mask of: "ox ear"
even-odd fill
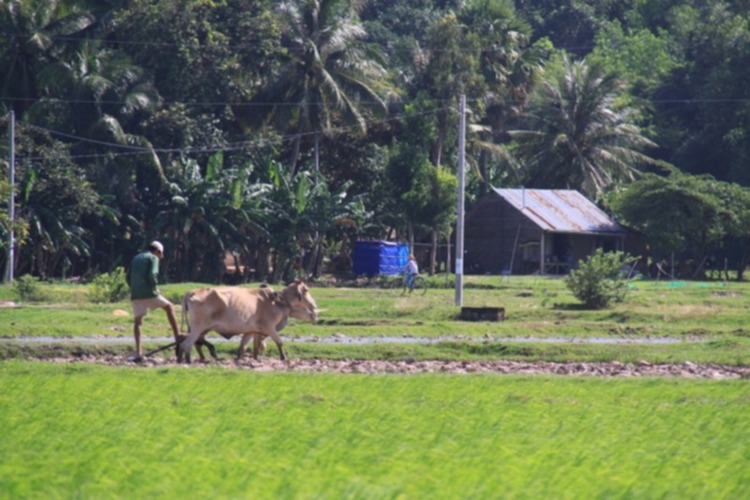
[[[295,279],[293,282],[289,283],[288,288],[293,288],[296,296],[296,299],[301,300],[304,292],[305,288],[304,282],[300,279]]]
[[[283,293],[278,292],[274,291],[272,294],[272,303],[277,306],[284,307],[289,307],[290,305],[288,300]]]

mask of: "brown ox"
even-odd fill
[[[238,359],[242,357],[250,338],[255,337],[253,355],[256,359],[266,337],[270,337],[277,345],[281,361],[286,359],[278,332],[284,328],[290,316],[303,320],[316,321],[318,317],[318,308],[307,287],[303,282],[298,280],[277,293],[267,287],[252,289],[240,287],[222,287],[198,289],[188,292],[183,299],[182,304],[183,319],[188,316],[188,333],[186,339],[178,345],[178,362],[183,360],[189,363],[192,346],[209,331],[215,331],[227,339],[237,335],[243,335],[238,353]]]

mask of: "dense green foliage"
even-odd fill
[[[92,280],[88,294],[88,298],[93,302],[98,302],[111,303],[121,301],[129,297],[130,291],[127,282],[124,268],[118,267],[112,272],[99,275]]]
[[[579,262],[576,268],[572,270],[565,278],[565,283],[576,298],[582,302],[585,307],[596,309],[605,308],[614,302],[622,302],[627,294],[629,277],[629,267],[634,260],[621,252],[605,252],[601,249],[597,249],[592,255]]]
[[[18,299],[22,301],[32,302],[33,301],[42,301],[45,297],[42,285],[40,283],[38,278],[30,275],[23,275],[13,282],[13,290]]]
[[[715,254],[730,237],[734,239],[738,253],[736,257],[738,275],[741,280],[748,258],[750,229],[749,194],[746,189],[736,184],[717,181],[709,176],[694,176],[676,172],[666,176],[648,174],[620,191],[612,193],[609,200],[611,206],[621,217],[624,222],[641,231],[648,239],[652,248],[652,258],[665,260],[669,256],[689,249],[688,254],[697,262],[703,264],[689,278],[694,278],[707,267],[715,270],[720,264]]]
[[[9,111],[16,117],[16,275],[93,278],[123,265],[152,238],[161,238],[168,248],[163,267],[165,281],[220,281],[224,252],[231,249],[257,278],[277,280],[301,273],[317,276],[332,262],[344,262],[356,237],[394,238],[431,244],[430,272],[435,270],[436,245],[449,238],[455,215],[454,185],[458,160],[458,99],[462,93],[468,100],[467,207],[491,187],[578,188],[604,205],[611,191],[630,199],[608,207],[617,215],[644,229],[658,253],[701,262],[710,257],[728,257],[741,278],[750,248],[747,227],[750,144],[747,84],[750,61],[750,8],[746,2],[654,0],[544,2],[540,0],[399,1],[323,0],[318,2],[263,0],[89,2],[85,0],[7,0],[0,4],[0,165],[7,170]],[[691,231],[700,215],[672,207],[671,215],[688,220],[665,226],[663,212],[634,213],[631,202],[644,188],[636,183],[647,172],[667,182],[664,171],[676,171],[688,179],[674,184],[673,194],[707,184],[711,192],[700,199],[708,230]],[[9,225],[4,202],[0,211],[0,250],[7,250]],[[8,189],[3,179],[0,192],[4,200]]]
[[[643,380],[436,374],[419,376],[250,373],[236,370],[201,368],[126,369],[97,366],[1,362],[0,371],[5,386],[0,396],[0,488],[8,498],[91,497],[142,498],[146,497],[277,498],[341,497],[368,498],[416,497],[445,498],[533,497],[744,498],[749,492],[747,389],[745,381]]]

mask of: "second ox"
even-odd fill
[[[279,333],[286,325],[289,317],[311,321],[315,321],[319,318],[317,305],[304,282],[298,280],[278,292],[266,287],[255,289],[239,287],[220,287],[199,289],[188,292],[184,297],[182,303],[183,320],[187,315],[188,325],[188,333],[186,339],[179,344],[178,361],[185,361],[189,363],[192,346],[209,331],[215,331],[227,339],[237,335],[243,335],[238,353],[238,359],[242,357],[250,339],[255,337],[253,355],[256,359],[264,338],[270,337],[277,345],[281,361],[286,359]]]

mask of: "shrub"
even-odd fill
[[[87,295],[89,300],[96,303],[108,303],[117,302],[123,300],[128,296],[129,292],[124,269],[118,266],[113,272],[99,275],[92,281]]]
[[[20,301],[41,301],[45,300],[45,295],[39,287],[39,279],[33,276],[26,274],[13,281],[13,288]]]
[[[628,267],[636,259],[622,252],[605,252],[600,248],[585,260],[579,262],[578,268],[572,270],[565,280],[567,287],[571,290],[575,297],[583,303],[585,307],[596,309],[606,308],[613,302],[623,302],[628,289]]]

